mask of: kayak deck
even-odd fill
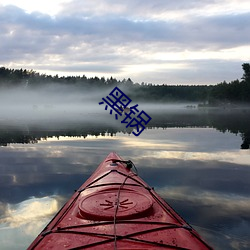
[[[75,193],[72,197],[38,236],[28,249],[122,249],[213,249],[203,241],[197,232],[186,222],[150,187],[134,172],[130,169],[133,165],[131,161],[125,161],[115,153],[110,153],[93,174]]]

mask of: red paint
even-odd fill
[[[196,231],[189,225],[163,200],[139,177],[122,162],[114,162],[122,159],[115,153],[110,153],[93,174],[78,190],[34,241],[28,249],[118,249],[181,249],[213,249],[204,242]]]

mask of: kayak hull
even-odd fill
[[[130,168],[134,165],[129,161],[125,161],[119,156],[112,151],[105,159],[91,176],[76,192],[32,243],[28,249],[131,249],[212,249],[188,223],[175,212],[171,206],[167,203],[145,182]]]

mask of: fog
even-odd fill
[[[94,119],[94,115],[100,115],[104,114],[98,104],[101,99],[101,93],[94,91],[88,93],[84,92],[80,92],[78,89],[70,88],[71,87],[53,85],[45,88],[27,89],[22,88],[8,89],[1,90],[0,95],[0,122],[25,122],[29,123],[36,122],[49,121],[74,120],[84,121],[85,120]]]
[[[86,122],[106,122],[114,123],[115,117],[109,116],[109,111],[105,110],[105,105],[98,105],[102,101],[102,97],[106,97],[110,93],[111,89],[104,92],[89,90],[85,90],[63,85],[54,85],[56,84],[45,87],[41,87],[33,89],[26,88],[0,89],[0,123],[2,124],[6,122],[14,124],[25,123],[60,122],[64,121],[67,122],[73,121]],[[173,111],[184,110],[188,104],[170,104],[166,105],[143,103],[137,103],[132,101],[129,107],[138,104],[138,110],[143,110],[147,113],[162,111]]]

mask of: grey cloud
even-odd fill
[[[52,64],[51,69],[55,71],[68,72],[93,72],[100,73],[100,72],[104,73],[115,72],[113,73],[121,71],[120,70],[120,67],[115,65],[106,65],[99,63],[101,64],[95,64],[79,65],[77,62],[76,64],[63,66],[57,65],[53,66]],[[41,66],[40,69],[46,69],[46,67]]]
[[[209,4],[217,3],[219,1],[212,1],[206,0],[202,1],[194,0],[189,1],[183,0],[174,1],[168,0],[163,1],[161,0],[153,0],[155,1],[147,0],[143,1],[139,0],[127,0],[126,2],[122,1],[118,2],[114,0],[105,0],[101,2],[97,0],[85,1],[75,0],[69,2],[65,4],[65,9],[61,12],[65,15],[73,15],[71,14],[90,17],[93,16],[106,16],[108,13],[113,15],[118,16],[146,17],[150,17],[155,14],[157,15],[171,11],[179,11],[196,8],[197,9],[202,6]]]
[[[184,25],[183,30],[187,33],[186,37],[188,42],[196,44],[201,42],[203,45],[208,44],[213,47],[222,48],[240,46],[249,44],[250,36],[250,29],[248,24],[250,21],[250,13],[244,13],[246,14],[216,16],[200,18],[195,18],[190,25]]]
[[[250,13],[238,15],[232,15],[212,17],[197,17],[186,23],[178,21],[172,22],[157,20],[159,21],[137,21],[129,18],[113,16],[107,17],[84,18],[80,17],[58,16],[54,19],[47,15],[43,15],[40,13],[34,13],[28,14],[18,8],[8,6],[1,9],[3,24],[2,22],[1,29],[6,32],[12,29],[16,32],[16,36],[24,34],[23,40],[27,39],[28,45],[39,44],[47,46],[53,45],[53,36],[62,36],[62,40],[68,38],[69,44],[74,42],[71,36],[76,36],[77,40],[82,40],[91,43],[106,41],[111,45],[124,42],[150,42],[161,41],[167,43],[176,43],[183,47],[187,47],[191,48],[197,46],[202,47],[213,46],[224,47],[222,46],[231,47],[247,44],[250,38],[250,35],[248,23],[250,22]],[[20,36],[17,44],[20,44]]]

